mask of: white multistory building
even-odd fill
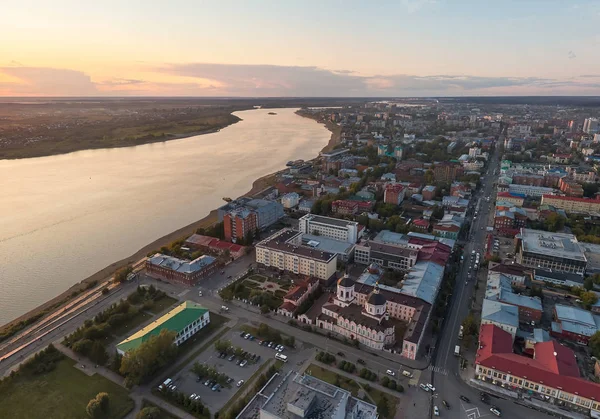
[[[357,222],[311,214],[308,214],[299,219],[299,231],[304,234],[319,235],[341,241],[352,243],[356,243],[362,234],[362,230]]]

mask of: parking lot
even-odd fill
[[[276,352],[273,348],[259,345],[259,339],[251,341],[240,336],[241,330],[231,330],[221,338],[221,341],[229,340],[234,348],[239,347],[250,354],[260,356],[258,362],[249,361],[244,367],[238,365],[241,357],[237,356],[230,360],[231,356],[219,357],[219,352],[212,346],[199,355],[195,360],[181,370],[175,377],[171,377],[178,390],[188,395],[198,394],[203,403],[213,412],[219,411],[238,390],[237,384],[241,379],[245,382],[267,361],[273,359]],[[219,373],[225,374],[232,379],[228,387],[213,391],[210,386],[205,386],[206,378],[198,381],[198,376],[191,370],[194,362],[204,363],[217,369]],[[286,348],[282,353],[287,354],[294,352]]]

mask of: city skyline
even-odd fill
[[[600,95],[600,35],[595,23],[600,15],[600,4],[588,1],[567,4],[563,2],[507,1],[498,4],[484,4],[476,1],[410,0],[372,4],[364,2],[338,1],[325,4],[292,2],[282,4],[266,1],[252,3],[228,2],[200,4],[187,0],[174,1],[166,5],[109,1],[98,4],[87,4],[66,0],[50,5],[37,0],[6,6],[0,21],[0,96],[339,96],[344,97],[379,96],[570,95]]]

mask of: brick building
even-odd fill
[[[225,240],[236,242],[236,241],[245,239],[249,233],[253,233],[257,231],[258,227],[258,223],[257,214],[244,208],[239,208],[226,213],[223,218],[224,228],[224,236]]]
[[[404,199],[405,195],[405,189],[403,185],[399,184],[386,184],[384,192],[384,202],[388,204],[400,205]]]
[[[146,271],[148,275],[169,282],[176,283],[188,286],[195,286],[199,280],[213,273],[218,267],[215,257],[204,255],[190,261],[184,260],[169,256],[157,253],[146,261]]]

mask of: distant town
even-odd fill
[[[57,417],[128,418],[349,418],[353,419],[447,417],[475,419],[489,415],[513,418],[600,418],[600,108],[574,105],[537,105],[401,99],[376,101],[354,100],[331,107],[302,107],[297,113],[325,124],[332,132],[331,144],[312,160],[289,161],[258,193],[235,198],[224,192],[223,205],[217,209],[217,222],[156,250],[110,277],[33,318],[9,325],[0,334],[0,394],[0,417],[24,417],[23,405],[31,417],[44,417],[44,405],[37,405],[30,392],[43,391],[71,401]],[[190,108],[181,118],[213,117],[215,126],[233,122],[219,112]],[[0,149],[29,128],[22,127],[0,137]],[[92,388],[99,394],[91,399],[76,388]],[[154,118],[157,111],[149,108],[135,118]]]

